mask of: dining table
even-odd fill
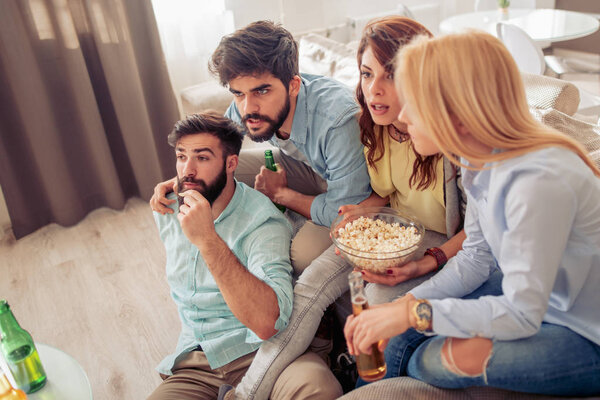
[[[515,25],[521,28],[536,42],[557,42],[579,38],[589,35],[597,31],[600,25],[598,18],[584,13],[578,12],[554,9],[522,9],[509,7],[507,11],[499,10],[478,11],[455,15],[445,19],[439,25],[440,33],[445,34],[462,31],[470,28],[484,30],[496,36],[496,23],[501,22]]]

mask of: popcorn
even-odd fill
[[[344,225],[337,230],[336,238],[337,242],[344,246],[341,249],[349,261],[359,268],[366,269],[374,272],[383,273],[387,268],[401,264],[415,250],[414,246],[420,243],[421,235],[416,227],[402,225],[398,222],[390,223],[380,219],[374,219],[362,216]]]

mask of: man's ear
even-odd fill
[[[229,173],[233,174],[237,168],[239,159],[238,155],[233,154],[235,155],[231,155],[227,156],[226,163],[226,172]]]
[[[291,97],[297,97],[300,90],[301,84],[301,79],[299,75],[295,75],[289,83],[288,92]]]

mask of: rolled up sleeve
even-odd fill
[[[363,147],[359,139],[359,128],[357,118],[353,115],[348,117],[344,122],[329,130],[325,138],[324,152],[326,167],[325,177],[328,186],[327,191],[315,197],[311,206],[311,218],[317,224],[329,227],[337,215],[339,207],[346,204],[357,204],[370,196],[371,190],[366,163],[363,153]]]
[[[248,256],[247,268],[254,275],[269,286],[275,292],[279,309],[279,316],[275,324],[275,330],[280,331],[287,326],[292,310],[293,302],[292,269],[289,258],[289,253],[291,237],[291,229],[286,225],[274,220],[269,220],[254,231],[247,237],[245,245]],[[246,341],[251,343],[263,341],[253,332],[249,329]]]
[[[431,301],[433,312],[433,329],[435,333],[455,337],[470,337],[477,336],[505,340],[513,340],[534,335],[539,329],[546,313],[559,266],[566,248],[577,207],[577,198],[570,185],[558,176],[549,176],[533,169],[513,175],[511,181],[502,186],[507,187],[505,199],[496,205],[505,218],[492,221],[497,225],[498,245],[495,253],[498,264],[503,273],[502,289],[503,294],[499,296],[483,296],[476,300],[448,299]],[[489,260],[465,257],[469,252],[471,231],[467,231],[466,249],[455,257],[454,268],[470,275],[483,276],[476,269],[478,263],[482,269],[489,265]],[[459,295],[456,280],[448,282],[454,286],[454,290],[446,290],[442,295]],[[418,288],[412,293],[423,298],[433,293]],[[463,281],[475,281],[476,277],[468,278],[464,274]],[[463,290],[472,288],[464,286]],[[472,208],[469,202],[468,211]],[[437,275],[441,279],[446,276]]]

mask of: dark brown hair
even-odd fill
[[[229,35],[223,37],[209,61],[209,71],[219,78],[221,84],[225,86],[233,79],[239,76],[253,76],[269,72],[279,79],[286,88],[295,75],[299,75],[298,58],[298,47],[291,33],[278,24],[268,21],[257,21]]]
[[[173,148],[181,137],[188,135],[202,133],[208,133],[218,138],[222,144],[223,156],[225,158],[230,155],[239,155],[243,138],[243,134],[241,128],[238,124],[231,120],[214,111],[209,111],[202,113],[189,115],[176,123],[173,129],[168,136],[168,142]]]
[[[414,38],[421,35],[432,37],[431,32],[421,24],[409,18],[398,16],[389,16],[370,21],[363,30],[357,53],[357,62],[360,70],[363,55],[367,48],[371,49],[376,59],[390,75],[394,73],[394,61],[397,51],[403,46],[407,44]],[[375,124],[368,109],[361,86],[362,75],[356,89],[356,96],[361,109],[359,120],[361,135],[361,141],[367,149],[367,161],[371,167],[376,168],[375,162],[383,157],[383,135],[376,135],[374,128]],[[435,169],[436,160],[440,159],[442,155],[422,156],[415,152],[416,157],[409,183],[411,188],[416,184],[419,190],[425,189],[436,182]]]

